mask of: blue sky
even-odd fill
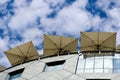
[[[119,44],[120,42],[120,36],[119,38],[120,30],[120,1],[118,0],[0,0],[0,48],[0,65],[2,65],[8,67],[10,66],[3,52],[4,51],[14,47],[21,44],[32,40],[36,47],[39,53],[42,54],[43,52],[43,34],[49,34],[66,36],[70,36],[78,38],[80,38],[80,32],[83,31],[98,31],[103,32],[101,31],[110,32],[117,32],[117,44]]]

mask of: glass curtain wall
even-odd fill
[[[119,73],[120,71],[120,54],[115,54],[115,56],[103,56],[99,57],[101,56],[97,57],[93,57],[85,58],[84,60],[83,55],[81,56],[79,56],[78,64],[76,73]]]

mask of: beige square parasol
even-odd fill
[[[81,32],[81,49],[82,53],[84,51],[111,51],[115,50],[116,40],[116,33],[112,32]]]
[[[4,52],[6,55],[12,66],[22,63],[32,60],[36,59],[40,56],[39,55],[32,42],[31,40],[30,42],[28,42],[26,43],[11,49]]]
[[[54,55],[65,54],[66,52],[70,52],[78,50],[77,49],[78,39],[77,38],[73,38],[61,36],[56,36],[44,34],[44,56],[50,56]]]
[[[107,51],[108,52],[112,51],[110,52],[115,51],[116,41],[116,33],[114,32],[81,32],[81,51],[82,53],[89,52],[87,53],[98,51],[103,52],[105,52],[105,54],[108,55],[108,54],[106,54]],[[98,52],[95,54],[97,55]]]

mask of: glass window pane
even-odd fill
[[[63,69],[64,66],[62,65],[58,65],[54,66],[50,66],[46,67],[45,71],[50,71]]]
[[[86,62],[85,69],[88,68],[92,68],[93,69],[94,62],[94,58],[92,58],[88,59],[90,58],[86,59]]]
[[[77,73],[84,73],[84,70],[82,69],[77,69]]]
[[[54,70],[58,70],[63,69],[63,65],[56,65],[54,68]]]
[[[102,70],[103,66],[103,59],[102,58],[100,59],[101,58],[96,58],[95,61],[95,68],[101,68]]]
[[[83,60],[79,59],[78,66],[77,65],[78,70],[79,68],[84,69],[85,60]]]
[[[96,56],[95,59],[98,58],[100,59],[101,57],[103,59],[104,56]]]
[[[12,80],[21,76],[22,73],[18,73],[20,74],[13,75],[9,77],[9,80]]]
[[[114,62],[113,66],[115,70],[116,69],[120,68],[120,59],[113,59],[113,64]]]
[[[54,70],[54,66],[48,66],[50,67],[47,66],[45,70],[46,71],[50,71]]]
[[[120,54],[115,54],[114,58],[120,58]]]
[[[80,54],[79,59],[83,59],[83,55],[81,55]]]
[[[85,69],[85,73],[93,73],[93,69]]]
[[[113,69],[104,69],[104,73],[112,73],[113,71]]]
[[[113,73],[120,73],[120,69],[114,69]]]
[[[111,58],[113,58],[113,56],[104,56],[104,59]]]
[[[103,69],[94,69],[94,73],[103,73]]]
[[[8,80],[12,80],[17,78],[21,76],[23,71],[24,71],[24,67],[23,69],[20,69],[9,73],[9,77],[10,76]]]
[[[104,68],[113,68],[113,61],[112,60],[114,59],[104,59]]]
[[[45,71],[51,71],[63,69],[65,61],[65,60],[61,61],[58,61],[46,63]]]

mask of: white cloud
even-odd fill
[[[94,30],[95,31],[99,30],[101,25],[102,28],[101,23],[105,20],[103,19],[102,19],[98,16],[94,16],[93,18],[92,16],[92,20],[91,23]]]
[[[10,38],[6,37],[4,38],[0,38],[0,44],[1,42],[0,46],[0,50],[3,51],[6,49],[8,49],[9,39]]]
[[[9,47],[12,48],[13,48],[20,45],[24,43],[23,41],[20,41],[12,39],[9,41]]]
[[[37,50],[40,55],[44,54],[43,53],[43,49],[39,50]]]
[[[9,0],[0,0],[0,5],[3,4],[7,3]]]
[[[22,7],[20,7],[15,8],[15,14],[12,18],[9,23],[9,27],[12,29],[17,30],[23,29],[23,30],[30,24],[34,24],[37,17],[42,17],[40,18],[44,17],[51,11],[46,3],[42,0],[33,0],[29,6],[23,6],[25,7],[20,6],[26,2],[22,1],[21,4],[16,4],[18,3],[14,4]]]
[[[20,8],[23,7],[27,6],[27,4],[26,0],[21,0],[17,1],[19,0],[14,0],[14,7]]]
[[[100,9],[107,10],[108,9],[110,4],[113,0],[99,0],[96,2],[96,6],[102,8]]]
[[[1,49],[0,54],[0,65],[8,67],[10,67],[10,63],[9,62],[5,56],[5,54],[3,52],[6,50],[8,50],[9,41],[9,37],[3,37],[5,38],[0,38],[0,44],[1,42],[0,47],[0,51]]]
[[[84,31],[90,28],[91,22],[90,23],[91,16],[89,15],[90,14],[85,11],[83,11],[78,8],[68,7],[70,8],[65,8],[59,13],[58,18],[60,21],[61,19],[61,25],[62,23],[61,27],[63,31],[64,32],[70,34],[79,35],[80,30],[81,31]]]
[[[85,9],[86,6],[88,2],[88,0],[77,0],[71,5],[74,7],[78,8]]]
[[[120,27],[120,13],[119,15],[120,11],[120,8],[115,8],[108,10],[108,14],[111,21],[113,25],[117,26],[115,27]]]
[[[23,40],[24,42],[33,41],[36,46],[40,44],[41,44],[41,43],[43,40],[43,32],[41,31],[37,28],[31,28],[26,30],[24,30],[26,31],[21,34],[23,38]]]
[[[24,29],[28,26],[27,25],[31,23],[32,24],[33,24],[36,18],[36,15],[34,14],[35,13],[28,10],[25,8],[24,9],[20,9],[20,10],[16,12],[18,13],[14,16],[12,18],[9,24],[9,26],[12,30],[13,29],[17,30]]]
[[[116,46],[120,45],[120,29],[117,33],[117,35],[116,38],[117,36],[116,42]]]
[[[60,4],[64,3],[65,0],[44,0],[45,2],[52,6],[58,6],[56,5]]]
[[[6,57],[2,57],[1,59],[0,57],[0,65],[7,67],[10,67],[11,65]]]
[[[46,26],[45,27],[46,32],[56,31],[58,35],[59,34],[65,34],[76,35],[78,36],[80,31],[84,31],[89,29],[91,25],[91,21],[89,20],[91,20],[91,16],[88,12],[84,10],[79,8],[80,7],[75,7],[74,3],[73,5],[72,5],[68,7],[66,7],[61,10],[60,11],[57,15],[56,18],[50,19],[41,19],[41,22],[42,26]]]

